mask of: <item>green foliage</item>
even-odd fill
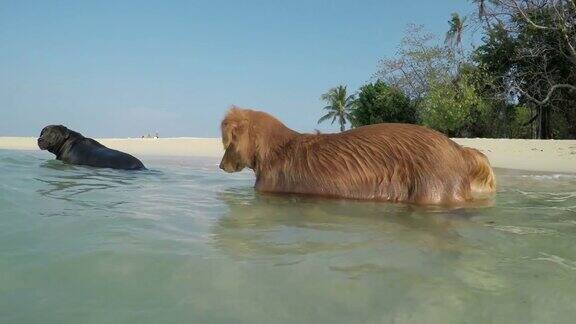
[[[340,130],[342,133],[345,129],[346,122],[351,119],[350,113],[355,103],[354,95],[347,95],[347,87],[340,85],[329,90],[321,96],[321,100],[325,101],[328,105],[322,109],[329,111],[318,120],[318,124],[331,118],[332,118],[331,124],[332,125],[337,119],[340,125]]]
[[[387,122],[404,123],[415,123],[417,119],[415,110],[408,97],[396,88],[392,88],[382,81],[367,84],[361,87],[356,102],[355,108],[352,112],[352,123],[354,127],[365,125]]]
[[[433,84],[427,95],[419,106],[419,111],[422,123],[427,126],[442,132],[450,136],[469,136],[474,135],[467,131],[477,118],[480,120],[485,119],[488,111],[488,107],[486,103],[476,92],[474,87],[468,83],[465,79],[454,82],[440,83]]]
[[[497,1],[478,1],[480,15],[485,22],[483,44],[474,50],[473,59],[477,66],[488,75],[486,86],[480,94],[496,102],[495,109],[499,110],[505,105],[521,105],[520,111],[533,113],[527,121],[535,125],[524,126],[523,129],[530,128],[530,133],[521,129],[518,133],[510,128],[510,136],[516,137],[535,136],[539,138],[576,138],[576,115],[573,103],[576,99],[576,51],[571,50],[576,44],[576,25],[573,20],[576,16],[576,7],[568,1],[548,1],[536,2],[525,0],[501,0]],[[563,85],[563,88],[554,88],[555,85]]]
[[[507,74],[510,68],[515,63],[514,55],[517,51],[518,44],[516,42],[502,24],[497,24],[486,31],[486,34],[483,39],[484,44],[476,48],[473,53],[473,60],[478,66],[480,68],[490,75],[497,77],[500,82],[504,80],[503,76]]]
[[[544,138],[576,138],[576,49],[576,9],[571,0],[556,2],[552,1],[508,0],[473,0],[478,7],[479,18],[471,22],[484,29],[483,44],[472,50],[462,46],[462,37],[467,27],[467,18],[453,12],[443,46],[436,41],[434,35],[425,32],[421,26],[415,25],[410,26],[395,55],[381,60],[374,78],[381,81],[364,85],[359,90],[358,99],[347,101],[345,92],[336,96],[323,95],[322,99],[330,103],[328,114],[322,117],[321,121],[332,118],[332,122],[339,118],[342,130],[347,119],[354,127],[385,122],[420,123],[445,133],[450,136],[469,137]]]
[[[509,138],[532,138],[532,133],[533,133],[531,125],[528,124],[533,115],[532,110],[527,107],[521,105],[510,107],[513,111],[514,116],[510,125]]]

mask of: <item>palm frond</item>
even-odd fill
[[[334,113],[335,112],[331,112],[323,116],[319,119],[317,123],[319,124],[332,117],[333,117]]]
[[[445,44],[451,47],[457,46],[461,45],[462,37],[465,27],[466,17],[462,17],[457,13],[455,12],[451,14],[451,18],[448,22],[449,26],[449,30],[446,32],[445,39]]]
[[[349,113],[356,104],[354,94],[348,96],[347,90],[347,86],[343,85],[339,85],[330,89],[325,93],[321,95],[320,99],[324,101],[327,105],[322,109],[329,112],[325,115],[317,122],[320,123],[328,119],[332,118],[332,125],[338,118],[338,120],[342,130],[347,121],[351,118]]]

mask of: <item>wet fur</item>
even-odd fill
[[[132,170],[145,169],[143,163],[136,158],[129,154],[108,148],[93,139],[85,137],[80,134],[61,125],[51,125],[45,127],[41,132],[38,142],[39,148],[55,154],[57,159],[69,164],[84,165],[96,167]]]
[[[478,150],[462,147],[442,134],[421,126],[405,124],[380,124],[360,127],[338,134],[301,134],[291,130],[267,113],[234,107],[227,113],[221,125],[222,137],[225,152],[220,167],[228,172],[235,172],[247,167],[255,171],[256,177],[255,189],[266,192],[308,194],[356,199],[366,199],[423,204],[450,204],[464,202],[493,193],[495,189],[495,179],[487,158]]]

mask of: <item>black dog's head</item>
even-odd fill
[[[44,127],[38,139],[38,145],[41,150],[55,151],[65,143],[65,141],[76,134],[80,135],[79,134],[70,130],[64,126],[60,125],[51,125]]]

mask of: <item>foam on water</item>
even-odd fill
[[[0,323],[201,323],[481,323],[486,322],[571,323],[576,313],[576,248],[576,175],[496,170],[500,192],[491,204],[454,209],[419,207],[405,205],[258,194],[253,191],[253,175],[249,172],[229,174],[219,171],[217,159],[142,157],[149,170],[134,172],[70,166],[53,160],[49,153],[0,151]]]
[[[544,175],[533,174],[529,175],[524,175],[520,176],[523,178],[527,178],[539,180],[559,180],[563,179],[572,180],[576,179],[576,175],[572,174],[546,174]]]

